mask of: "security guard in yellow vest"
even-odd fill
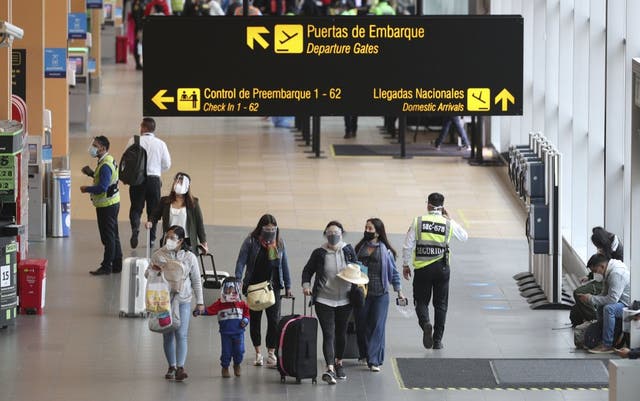
[[[118,216],[120,204],[120,196],[118,188],[118,170],[113,157],[108,153],[109,147],[109,140],[104,136],[96,136],[89,148],[89,154],[99,159],[95,172],[88,165],[82,168],[83,173],[93,178],[93,186],[80,186],[81,193],[90,193],[92,202],[96,209],[97,218],[101,241],[104,246],[104,256],[100,267],[96,270],[89,272],[93,275],[108,275],[112,273],[120,273],[122,269],[122,254],[118,230]]]
[[[427,205],[428,214],[416,217],[408,230],[403,247],[403,275],[405,279],[409,280],[411,276],[411,265],[414,271],[413,286],[414,303],[419,325],[423,331],[423,346],[427,349],[441,349],[448,304],[449,283],[450,273],[449,262],[450,258],[449,245],[452,235],[461,241],[466,241],[468,237],[467,233],[460,225],[450,218],[444,206],[444,196],[439,193],[431,193],[428,198]],[[434,324],[430,322],[428,306],[431,298],[433,292]]]

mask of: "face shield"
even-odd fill
[[[238,281],[234,280],[224,280],[221,291],[221,300],[224,302],[237,302],[241,300],[240,293],[240,286]]]

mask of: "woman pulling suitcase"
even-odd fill
[[[313,251],[303,270],[302,277],[303,291],[305,295],[312,295],[316,312],[323,336],[323,352],[327,368],[321,378],[329,384],[336,384],[337,379],[346,379],[346,374],[342,365],[342,358],[345,350],[347,323],[352,309],[349,298],[352,283],[340,277],[342,272],[346,272],[350,263],[356,262],[356,253],[351,245],[343,242],[342,238],[344,231],[342,224],[336,221],[331,221],[327,225],[323,233],[327,240],[325,244]],[[361,274],[359,267],[355,266],[357,272],[352,272],[359,278]],[[312,288],[311,279],[315,274],[315,279]]]

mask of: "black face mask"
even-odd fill
[[[277,231],[268,231],[263,228],[261,232],[261,236],[264,241],[268,243],[273,242],[276,238]]]
[[[327,236],[327,240],[330,245],[334,246],[338,244],[342,239],[342,235],[338,234],[330,234],[328,235]]]
[[[364,231],[364,233],[363,235],[365,240],[369,241],[374,239],[376,233],[374,232]]]

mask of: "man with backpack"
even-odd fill
[[[140,126],[140,136],[135,135],[128,143],[120,164],[120,180],[129,185],[129,192],[131,204],[129,216],[132,232],[130,243],[131,247],[135,249],[138,244],[138,238],[141,215],[146,202],[147,219],[151,222],[150,215],[158,205],[161,195],[161,173],[171,168],[171,159],[166,143],[154,135],[156,124],[154,118],[144,117]],[[150,246],[153,247],[156,236],[156,223],[153,223],[150,234]]]

